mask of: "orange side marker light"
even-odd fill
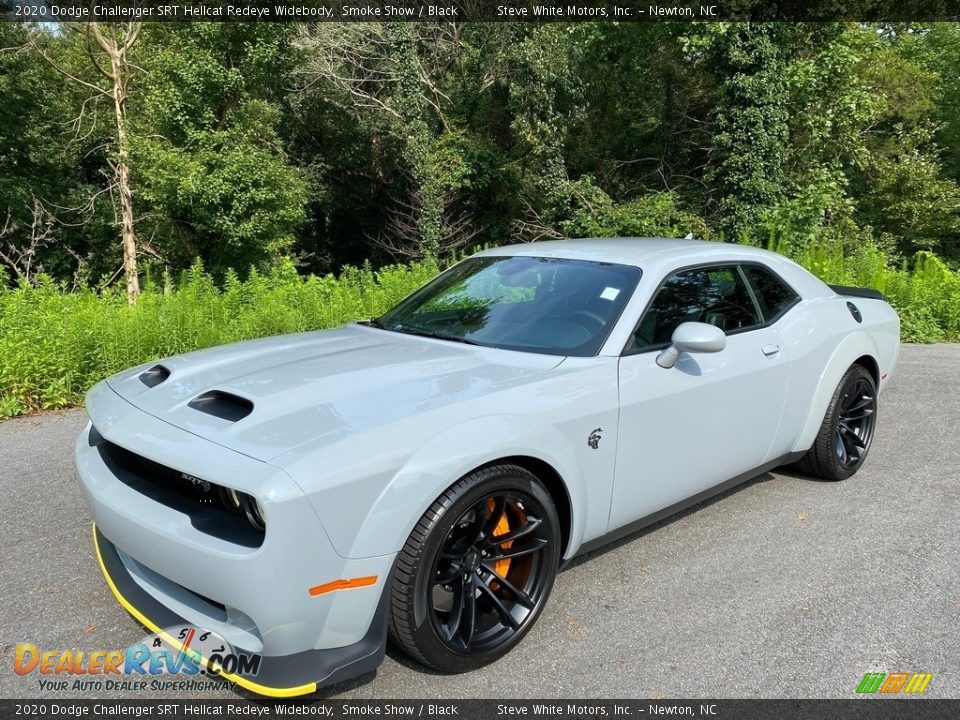
[[[376,584],[378,576],[363,576],[363,577],[340,579],[309,588],[308,592],[310,596],[316,596],[336,591],[370,586]]]

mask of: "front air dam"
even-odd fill
[[[310,694],[323,687],[377,670],[385,656],[390,583],[388,578],[369,629],[359,642],[340,648],[311,650],[284,656],[260,656],[259,670],[255,677],[237,673],[229,673],[202,657],[203,666],[214,670],[217,674],[240,687],[261,695],[273,697],[294,697]],[[123,564],[114,545],[93,525],[94,550],[101,570],[112,593],[123,608],[146,628],[159,635],[174,648],[183,650],[182,643],[167,633],[164,629],[189,623],[161,604],[135,582]]]

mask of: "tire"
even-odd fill
[[[877,389],[872,374],[861,365],[852,365],[842,377],[832,397],[813,446],[796,465],[802,473],[833,481],[845,480],[853,475],[862,467],[871,446],[877,417]]]
[[[553,586],[562,550],[559,519],[552,498],[535,476],[517,465],[499,464],[479,469],[462,478],[437,499],[418,522],[398,557],[392,585],[389,630],[392,641],[419,662],[443,673],[464,673],[494,661],[515,647],[537,621]]]

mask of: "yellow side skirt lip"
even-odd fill
[[[102,573],[112,593],[121,606],[144,626],[160,636],[174,647],[183,650],[182,644],[149,619],[125,598],[120,592],[109,573],[102,558],[97,535],[96,524],[93,523],[93,541],[96,557]],[[316,682],[288,688],[276,688],[263,685],[234,674],[225,672],[216,663],[208,664],[207,658],[202,658],[204,664],[208,666],[224,678],[248,690],[265,696],[276,697],[293,697],[313,693],[317,690]]]

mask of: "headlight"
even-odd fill
[[[258,501],[249,495],[245,495],[244,500],[244,508],[247,517],[252,526],[259,530],[265,530],[265,524],[262,511]]]
[[[231,512],[238,513],[243,512],[241,494],[231,488],[220,486],[219,491],[221,501],[225,508]]]
[[[221,505],[229,512],[244,515],[252,526],[259,531],[265,531],[265,524],[262,510],[258,501],[249,494],[219,485],[219,497]]]

